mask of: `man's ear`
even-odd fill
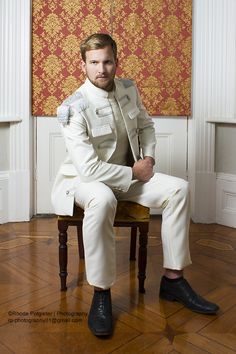
[[[86,74],[86,67],[85,69],[86,64],[82,59],[81,62],[81,68],[84,74],[85,72]]]

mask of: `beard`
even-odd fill
[[[114,87],[114,76],[112,77],[103,76],[99,76],[94,79],[91,79],[89,76],[88,78],[93,85],[108,92],[112,91]]]

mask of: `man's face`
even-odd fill
[[[101,49],[91,50],[86,52],[86,62],[82,61],[82,68],[83,72],[87,75],[88,79],[97,87],[102,89],[106,91],[110,91],[113,89],[114,79],[116,71],[117,65],[117,59],[115,59],[112,49],[109,45]]]

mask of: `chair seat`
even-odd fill
[[[120,201],[122,202],[118,202],[117,208],[116,217],[115,216],[116,221],[122,221],[126,222],[128,221],[133,222],[131,221],[140,222],[148,222],[150,218],[149,209],[150,208],[141,205],[137,203],[126,201]]]
[[[121,201],[119,202],[118,202],[115,220],[119,222],[148,222],[150,219],[150,215],[149,213],[150,209],[137,203],[128,201]],[[58,216],[59,220],[70,221],[80,221],[83,219],[84,215],[84,210],[81,208],[75,205],[74,210],[73,216]]]

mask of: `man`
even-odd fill
[[[88,318],[88,325],[93,334],[99,336],[110,335],[112,331],[112,309],[110,288],[115,283],[115,241],[113,229],[117,200],[124,200],[137,202],[147,207],[162,208],[162,238],[165,273],[161,280],[159,296],[164,299],[180,302],[190,309],[199,313],[214,314],[219,310],[217,305],[209,302],[195,293],[183,277],[183,269],[191,263],[189,251],[188,231],[189,227],[189,198],[188,183],[181,179],[154,172],[153,167],[155,163],[155,135],[153,123],[142,104],[135,85],[131,80],[115,78],[118,61],[116,43],[108,34],[92,34],[81,44],[82,68],[87,77],[84,84],[58,108],[58,115],[68,152],[68,156],[62,165],[54,183],[52,198],[56,213],[60,215],[73,215],[74,202],[85,210],[83,225],[83,232],[87,280],[94,288],[94,295]]]

